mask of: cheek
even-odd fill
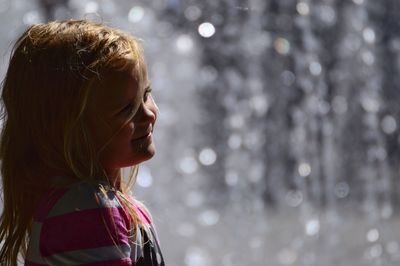
[[[124,150],[131,141],[134,135],[135,130],[136,130],[135,126],[133,122],[130,122],[123,126],[122,127],[123,123],[116,125],[113,127],[115,131],[119,131],[112,138],[111,142],[108,144],[108,148],[109,152],[114,153],[122,152]]]
[[[135,128],[133,122],[126,124],[112,139],[106,147],[102,155],[107,160],[113,161],[113,160],[126,153],[131,149],[131,145],[130,144],[134,135]]]
[[[119,133],[117,137],[117,138],[124,139],[124,140],[127,139],[131,140],[134,134],[135,130],[135,126],[133,122],[130,122],[124,126]]]

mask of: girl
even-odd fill
[[[142,49],[137,40],[125,32],[85,20],[66,20],[34,25],[28,28],[17,41],[11,56],[9,67],[2,85],[2,114],[3,124],[0,141],[0,152],[4,207],[0,220],[0,265],[16,265],[20,253],[25,260],[25,265],[165,265],[151,216],[146,208],[130,194],[130,189],[136,178],[139,163],[152,158],[155,152],[152,134],[158,110],[152,96]],[[121,168],[133,166],[127,182],[122,177]]]

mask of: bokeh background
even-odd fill
[[[154,217],[167,265],[204,266],[277,266],[281,265],[328,266],[400,266],[400,233],[399,205],[400,201],[399,162],[400,36],[400,2],[396,0],[143,0],[0,0],[0,75],[4,77],[13,41],[28,25],[55,19],[85,18],[103,22],[130,32],[143,40],[154,97],[161,111],[153,135],[158,150],[155,157],[141,166],[134,194],[146,203]]]

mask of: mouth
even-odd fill
[[[132,141],[134,141],[144,139],[150,137],[152,135],[153,129],[152,125],[150,123],[150,125],[146,131],[147,132],[143,135],[139,137],[132,139]]]
[[[151,132],[149,133],[148,134],[138,138],[132,140],[134,141],[138,140],[145,139],[151,136],[152,133]]]

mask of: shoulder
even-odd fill
[[[160,244],[159,238],[157,232],[156,226],[152,215],[148,208],[140,201],[133,198],[131,198],[131,201],[135,207],[136,210],[143,222],[143,226],[142,227],[146,232],[149,238],[153,243],[156,242]]]
[[[121,248],[123,254],[129,250],[129,219],[116,194],[112,191],[107,191],[98,185],[94,185],[82,182],[74,185],[67,189],[53,192],[53,200],[51,195],[45,202],[54,203],[48,210],[47,214],[38,221],[41,223],[41,228],[39,248],[42,256],[55,259],[60,258],[59,254],[63,254],[67,252],[78,252],[95,250],[101,247],[105,250],[114,256],[115,247]],[[129,258],[128,253],[123,256]]]
[[[74,212],[79,212],[89,210],[107,208],[120,208],[122,207],[116,195],[113,191],[107,191],[103,189],[101,184],[96,185],[83,182],[74,184],[67,188],[57,189],[52,190],[47,193],[46,194],[41,201],[35,213],[34,219],[40,221],[50,218]]]
[[[136,199],[131,196],[129,198],[136,211],[143,222],[149,224],[153,224],[153,218],[150,211],[143,203]]]

